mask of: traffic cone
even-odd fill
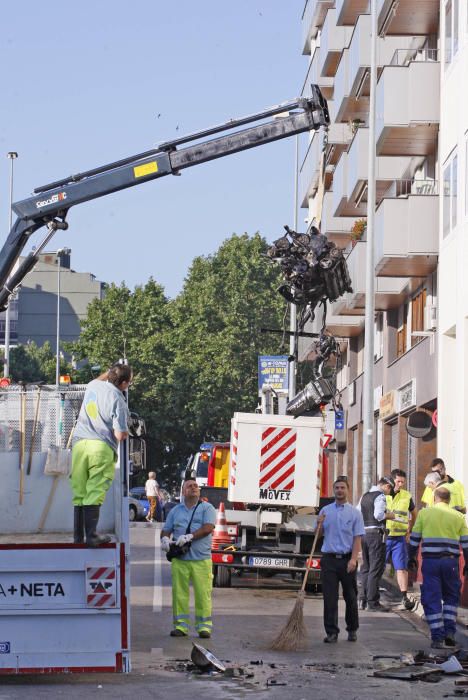
[[[224,503],[221,502],[218,509],[217,518],[215,528],[213,532],[212,541],[212,549],[220,549],[222,545],[226,545],[231,544],[231,538],[228,532]]]

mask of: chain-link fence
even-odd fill
[[[41,386],[12,386],[0,390],[0,452],[18,451],[22,440],[27,454],[38,452],[46,452],[50,446],[55,445],[65,447],[78,416],[85,390],[85,386],[77,385],[69,387]]]

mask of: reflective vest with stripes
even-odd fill
[[[465,498],[463,485],[459,480],[454,480],[451,482],[443,482],[438,485],[447,489],[451,492],[450,505],[453,508],[465,506]],[[421,498],[422,503],[424,503],[428,506],[434,506],[434,491],[430,487],[426,487]]]
[[[399,520],[386,520],[386,526],[389,532],[389,536],[402,536],[406,535],[408,529],[409,515],[409,510],[411,499],[411,493],[401,488],[393,497],[390,495],[386,496],[387,510],[392,511]]]
[[[454,510],[447,504],[443,502],[438,502],[432,507],[422,509],[418,515],[410,537],[410,556],[415,556],[420,543],[423,557],[429,557],[460,556],[460,544],[465,553],[468,549],[468,529],[463,515]]]

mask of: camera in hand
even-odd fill
[[[188,542],[180,546],[175,543],[176,542],[171,542],[169,550],[166,554],[167,561],[171,561],[174,558],[179,557],[184,555],[188,552],[190,548],[192,543]]]

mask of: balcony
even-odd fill
[[[350,154],[344,151],[335,169],[333,176],[333,198],[332,211],[334,217],[352,217],[356,218],[366,216],[367,212],[367,206],[363,198],[357,201],[349,201],[348,196],[349,166],[348,160]]]
[[[341,26],[354,26],[359,16],[370,12],[370,4],[369,0],[336,0],[337,24]]]
[[[339,300],[333,304],[329,305],[326,322],[326,327],[329,332],[336,337],[346,338],[353,337],[360,335],[364,329],[364,315],[338,315],[334,313],[334,307],[339,301]]]
[[[370,87],[371,26],[371,17],[367,15],[360,15],[357,20],[349,45],[349,92],[351,97],[357,99],[364,97],[369,97]],[[377,45],[377,57],[378,71],[380,75],[383,66],[390,64],[397,50],[411,45],[416,46],[423,45],[427,38],[410,37],[406,38],[398,37],[389,37],[384,40],[379,39]],[[415,48],[412,53],[417,53]]]
[[[377,0],[378,28],[378,32],[380,36],[398,35],[402,36],[429,35],[437,33],[439,24],[439,0]]]
[[[347,263],[352,282],[353,292],[345,295],[336,302],[335,311],[337,315],[343,315],[356,314],[363,315],[365,311],[366,289],[366,241],[357,241],[347,256]],[[375,310],[382,311],[397,308],[405,301],[405,280],[391,277],[375,278]]]
[[[335,121],[340,122],[349,122],[357,119],[363,122],[367,122],[369,107],[369,98],[361,94],[358,98],[351,97],[350,64],[350,53],[349,49],[344,49],[336,73],[334,84],[334,98],[336,114]]]
[[[387,155],[426,156],[436,152],[439,120],[440,116],[440,64],[436,61],[430,60],[431,53],[423,52],[422,56],[428,60],[419,60],[416,53],[416,58],[405,65],[397,64],[401,58],[401,52],[396,53],[396,65],[385,66],[377,86],[376,101],[376,134],[378,155]],[[402,55],[408,54],[408,49]]]
[[[400,180],[391,184],[385,197],[377,209],[375,217],[375,248],[376,274],[380,277],[425,277],[436,269],[438,252],[439,201],[438,192],[438,183],[430,180],[416,180],[412,181]]]
[[[369,128],[358,128],[348,150],[348,172],[346,197],[352,203],[367,201],[368,162],[369,150]],[[389,182],[401,177],[410,164],[410,159],[402,157],[377,157],[376,162],[376,198],[379,203],[389,186]]]
[[[352,137],[351,127],[347,124],[336,123],[331,125],[328,132],[327,149],[327,154],[326,159],[327,165],[337,165],[341,155],[348,147]]]
[[[342,52],[348,46],[352,32],[352,28],[336,26],[336,10],[330,9],[327,13],[321,33],[320,42],[320,51],[319,74],[324,77],[333,77],[336,73],[337,68]]]
[[[307,0],[304,7],[302,18],[302,53],[305,55],[310,53],[310,43],[312,38],[316,36],[318,30],[323,24],[328,9],[333,8],[335,4],[335,0]]]
[[[318,84],[323,96],[328,100],[333,98],[333,78],[319,76],[318,66],[320,54],[320,50],[318,48],[314,53],[314,54],[309,64],[308,70],[301,91],[301,96],[306,97],[311,96],[311,84]]]
[[[335,302],[327,305],[326,329],[337,338],[347,338],[360,335],[364,329],[364,315],[360,314],[352,315],[335,314],[335,309],[341,300],[339,299]],[[319,331],[321,326],[317,326],[317,330]]]
[[[322,209],[321,225],[320,230],[333,242],[339,247],[344,248],[349,244],[351,228],[356,218],[352,217],[335,217],[333,214],[333,191],[327,191],[324,195]]]
[[[322,137],[321,133],[317,131],[313,133],[299,172],[299,202],[301,207],[308,207],[308,201],[310,196],[312,196],[318,185],[319,171],[321,151],[321,145]]]

